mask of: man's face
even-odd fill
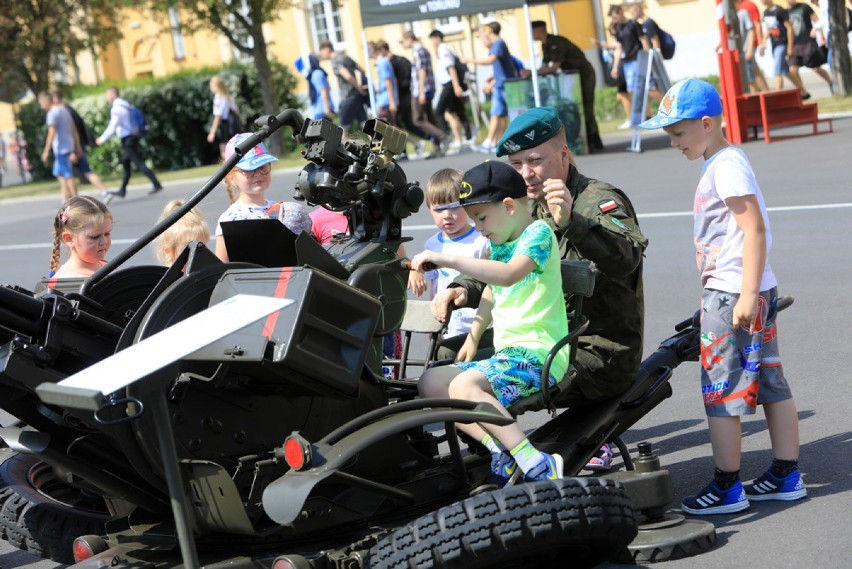
[[[330,59],[331,55],[331,49],[330,49],[326,47],[324,48],[320,48],[319,53],[321,59],[326,60]]]
[[[527,190],[527,196],[532,200],[544,200],[543,184],[546,180],[553,179],[566,180],[570,166],[568,147],[557,136],[535,147],[510,154],[508,158],[511,166],[522,175],[525,181]]]
[[[544,41],[546,38],[546,28],[533,28],[532,31],[533,39],[536,41]]]
[[[38,101],[39,107],[43,110],[48,110],[52,105],[52,99],[49,97],[38,97]]]
[[[411,48],[414,42],[413,38],[407,37],[403,37],[402,41],[401,39],[401,44],[404,48],[409,49]]]

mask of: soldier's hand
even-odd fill
[[[548,209],[558,227],[565,227],[569,222],[573,204],[573,197],[565,184],[563,180],[549,178],[543,182],[543,189]]]
[[[456,307],[464,307],[467,305],[468,295],[466,289],[459,287],[453,287],[444,289],[437,293],[431,304],[431,311],[436,320],[447,323],[450,313],[449,307],[451,303]]]

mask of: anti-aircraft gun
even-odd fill
[[[36,294],[18,287],[0,287],[0,383],[5,391],[0,406],[22,422],[0,429],[0,436],[13,452],[0,466],[6,485],[2,499],[21,504],[18,517],[0,522],[23,545],[61,561],[70,561],[72,539],[80,567],[119,566],[195,567],[222,563],[232,567],[392,567],[407,563],[485,567],[512,560],[551,559],[568,549],[578,566],[594,564],[627,543],[636,532],[633,510],[622,490],[613,481],[568,479],[472,495],[488,473],[482,458],[463,453],[453,422],[508,422],[493,407],[454,400],[406,400],[392,404],[378,371],[381,337],[399,326],[405,307],[405,268],[396,254],[402,238],[401,221],[419,207],[423,194],[394,161],[406,141],[402,133],[378,119],[364,124],[370,143],[344,141],[342,130],[327,121],[304,121],[297,111],[289,110],[260,120],[258,131],[237,145],[236,151],[190,200],[84,282],[59,282]],[[324,249],[304,233],[294,240],[287,265],[243,259],[223,264],[200,243],[189,244],[171,267],[124,267],[125,262],[204,198],[252,146],[285,125],[292,129],[308,163],[295,184],[299,198],[347,214],[350,232]],[[406,545],[394,532],[421,515],[435,524],[462,508],[468,521],[434,536],[460,546],[451,553],[429,540]],[[505,522],[527,528],[495,539]],[[482,530],[495,538],[474,543],[468,533]],[[423,426],[443,422],[446,434],[437,435]]]

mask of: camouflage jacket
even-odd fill
[[[536,201],[531,203],[533,218],[546,220],[553,229],[560,243],[560,252],[563,259],[573,260],[586,259],[596,263],[598,271],[593,297],[584,300],[582,313],[589,319],[589,327],[579,341],[578,364],[592,373],[605,378],[613,384],[626,388],[635,377],[641,360],[643,343],[644,307],[642,272],[644,251],[648,241],[642,234],[631,202],[622,191],[604,182],[585,177],[572,165],[566,184],[574,199],[570,223],[564,228],[557,228],[543,205]],[[461,277],[455,282],[469,292],[468,306],[477,306],[483,284],[468,277]],[[597,398],[595,394],[588,393],[589,398]],[[624,391],[619,387],[616,392]]]

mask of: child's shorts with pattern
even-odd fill
[[[489,359],[471,362],[458,362],[454,364],[463,370],[473,369],[483,374],[488,380],[496,397],[503,406],[507,408],[518,400],[533,394],[541,390],[541,379],[542,363],[536,355],[524,348],[510,347],[498,351]],[[549,386],[556,386],[556,381],[552,373],[549,377]]]

